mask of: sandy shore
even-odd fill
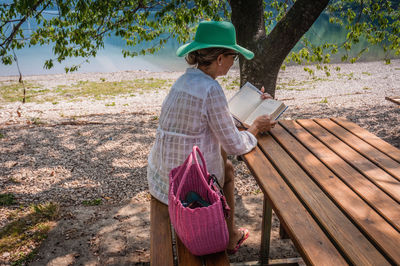
[[[3,136],[0,140],[0,193],[13,193],[19,204],[26,206],[32,203],[57,202],[62,206],[63,216],[40,250],[34,266],[49,263],[55,265],[83,264],[88,265],[136,263],[149,262],[149,240],[148,193],[146,179],[147,156],[155,135],[155,131],[162,101],[168,92],[167,88],[135,95],[121,95],[100,100],[88,99],[73,101],[66,99],[57,103],[3,103],[0,107],[0,132]],[[379,62],[333,65],[330,77],[318,72],[312,77],[297,65],[280,72],[276,97],[290,106],[282,119],[321,117],[345,117],[370,131],[400,149],[400,108],[395,104],[386,100],[386,96],[400,95],[400,60],[395,60],[389,65]],[[232,158],[236,168],[236,183],[239,223],[249,228],[252,236],[239,254],[232,257],[232,261],[249,261],[257,259],[262,205],[262,196],[244,163]],[[127,71],[115,73],[104,73],[28,76],[24,80],[52,90],[61,85],[67,85],[83,81],[128,81],[140,78],[157,78],[174,81],[183,72],[166,72]],[[277,258],[297,255],[291,242],[277,239],[278,220],[274,219],[274,240],[271,256]],[[238,71],[231,71],[226,78],[219,78],[228,98],[236,91],[227,88],[240,77]],[[6,216],[19,206],[1,207],[0,226],[4,226],[8,221]],[[101,199],[102,206],[82,206],[83,200]],[[0,84],[14,83],[18,77],[0,77]],[[8,257],[0,254],[0,264],[9,262]],[[339,73],[334,69],[338,66],[342,69]]]

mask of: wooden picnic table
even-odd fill
[[[259,144],[253,151],[243,156],[245,161],[258,183],[264,194],[261,248],[261,263],[268,263],[272,208],[307,265],[400,265],[400,150],[346,119],[330,119],[312,119],[280,121],[268,134],[259,137]]]

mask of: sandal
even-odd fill
[[[234,249],[227,249],[227,253],[230,255],[232,255],[236,253],[239,249],[240,247],[243,243],[249,236],[249,232],[248,230],[244,228],[241,228],[238,230],[242,232],[242,236],[237,243]]]

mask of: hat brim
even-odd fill
[[[193,51],[205,48],[217,47],[221,48],[225,48],[237,51],[238,52],[243,55],[246,59],[250,60],[254,57],[254,53],[241,46],[236,44],[234,45],[227,45],[207,44],[194,41],[190,43],[188,43],[183,45],[177,49],[176,54],[179,57],[185,56],[187,54]]]

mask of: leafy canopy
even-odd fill
[[[49,59],[45,62],[45,68],[52,68],[54,60],[61,62],[68,57],[82,57],[86,58],[96,56],[98,50],[103,47],[105,38],[114,35],[123,39],[129,47],[133,47],[142,42],[149,42],[157,38],[158,42],[139,50],[125,49],[122,52],[124,56],[135,56],[141,54],[153,53],[162,47],[171,36],[181,42],[187,41],[193,30],[193,26],[198,20],[209,19],[218,20],[222,17],[227,15],[225,2],[215,0],[211,1],[197,0],[189,2],[185,1],[172,1],[168,3],[164,1],[144,0],[110,0],[106,1],[80,0],[22,0],[0,4],[0,56],[3,64],[11,64],[13,60],[12,50],[29,46],[51,44],[55,58]],[[66,69],[66,72],[76,70],[78,66],[74,66]],[[37,25],[37,27],[30,27],[30,24]]]
[[[372,47],[379,46],[383,48],[385,61],[389,64],[392,57],[398,57],[400,54],[400,18],[399,1],[373,0],[338,0],[332,2],[328,7],[326,12],[329,17],[329,22],[337,25],[345,29],[346,34],[343,38],[332,43],[322,40],[322,44],[317,45],[311,42],[307,37],[303,37],[300,43],[301,49],[297,52],[293,52],[288,56],[287,61],[293,61],[297,63],[317,63],[317,68],[322,69],[321,64],[325,64],[329,63],[332,55],[338,54],[341,50],[341,61],[355,63],[365,53]],[[355,48],[360,42],[364,42],[362,48]],[[330,74],[326,65],[323,68],[328,76]],[[305,70],[312,72],[308,67]]]
[[[159,50],[169,38],[175,38],[182,43],[188,41],[193,32],[198,21],[207,19],[216,20],[230,20],[230,7],[228,1],[210,0],[196,0],[188,1],[176,0],[166,1],[144,0],[110,0],[106,1],[94,0],[22,0],[18,1],[0,1],[0,56],[3,64],[12,64],[14,57],[14,50],[29,46],[51,44],[54,56],[45,62],[45,68],[52,68],[54,61],[61,62],[69,57],[79,57],[88,58],[96,56],[98,50],[103,47],[105,38],[114,35],[123,39],[128,47],[121,51],[125,57],[153,53]],[[288,55],[287,60],[299,63],[315,63],[322,64],[329,63],[332,55],[337,54],[339,50],[345,51],[341,61],[355,62],[370,46],[381,45],[386,53],[386,60],[389,64],[391,55],[400,55],[400,20],[399,1],[373,0],[337,0],[331,2],[326,11],[330,22],[346,28],[347,34],[341,42],[323,42],[319,44],[312,43],[306,36],[299,43],[300,49]],[[266,32],[270,32],[276,23],[283,18],[295,1],[291,0],[263,1],[265,9],[264,15]],[[367,41],[368,46],[363,48],[355,57],[348,54],[361,39]],[[80,66],[76,65],[64,69],[68,72],[75,70]],[[140,43],[146,43],[145,48],[138,49]]]

